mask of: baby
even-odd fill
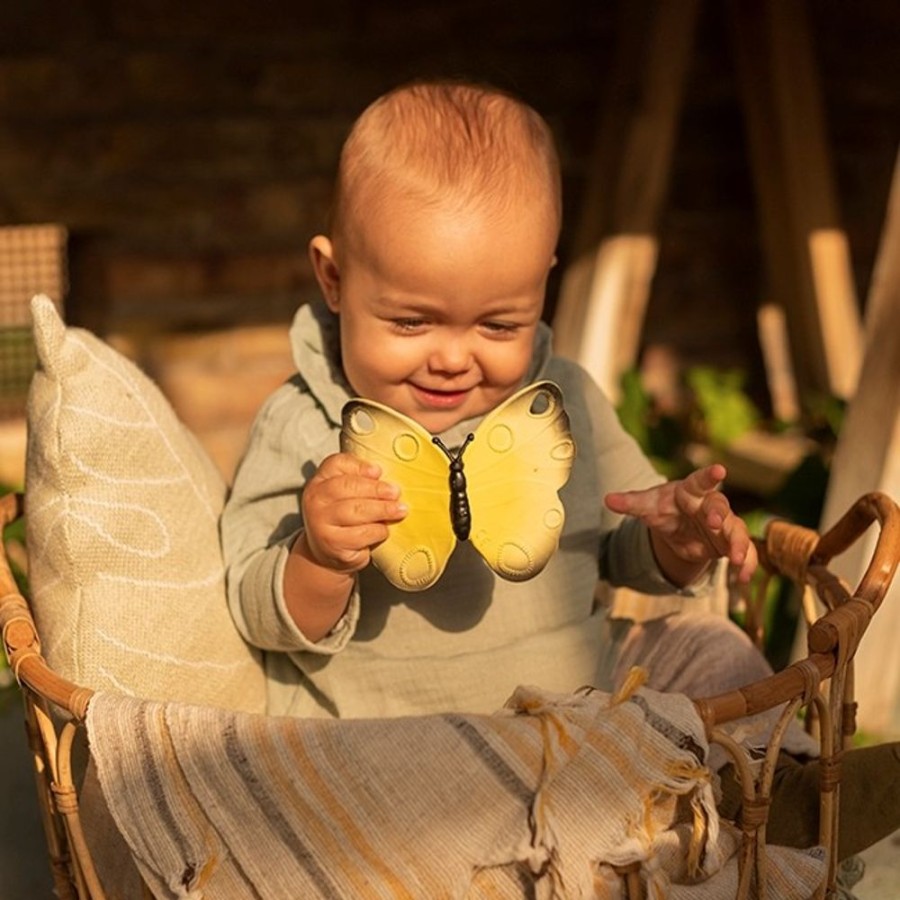
[[[326,307],[302,307],[291,332],[299,375],[268,400],[237,476],[223,524],[233,614],[246,637],[258,647],[290,653],[290,659],[271,655],[274,712],[341,715],[388,715],[458,708],[485,712],[497,709],[520,681],[560,690],[606,681],[605,612],[593,603],[597,578],[667,595],[698,579],[714,559],[725,554],[747,580],[756,563],[747,531],[717,487],[725,472],[717,465],[679,482],[663,484],[581,368],[551,355],[549,331],[541,322],[547,278],[554,260],[561,216],[559,168],[550,129],[532,109],[499,92],[468,85],[422,84],[398,89],[375,103],[358,120],[342,151],[332,228],[311,240],[310,254]],[[341,407],[353,394],[381,402],[407,415],[454,448],[479,419],[526,383],[548,377],[562,387],[579,454],[563,496],[567,514],[560,551],[544,572],[529,583],[510,585],[495,578],[465,545],[459,547],[438,586],[414,596],[395,591],[369,564],[371,550],[406,513],[399,487],[382,481],[377,468],[337,451]]]
[[[221,524],[232,614],[246,639],[266,652],[271,713],[308,716],[373,717],[448,711],[493,712],[523,682],[566,693],[588,683],[609,690],[621,648],[594,593],[599,579],[654,594],[691,593],[718,558],[726,557],[740,580],[749,581],[757,560],[746,529],[719,488],[726,471],[716,464],[679,481],[664,483],[622,427],[609,403],[582,368],[552,354],[550,330],[541,322],[548,275],[554,265],[561,218],[559,165],[549,127],[533,109],[500,91],[469,84],[434,82],[405,85],[374,102],[355,123],[341,154],[332,222],[310,242],[311,262],[325,302],[301,307],[290,332],[298,373],[267,401],[255,425]],[[523,386],[543,378],[561,387],[577,451],[570,479],[561,492],[567,516],[558,551],[539,575],[521,584],[498,579],[466,542],[458,545],[440,581],[418,594],[397,590],[370,563],[371,551],[408,512],[399,486],[382,479],[379,468],[338,450],[342,407],[352,396],[390,405],[456,449],[484,416]],[[677,687],[698,696],[716,693],[768,674],[765,661],[729,622],[710,622],[724,667],[694,666]],[[680,655],[671,668],[684,669],[688,660]]]

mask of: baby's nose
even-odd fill
[[[472,352],[468,341],[465,335],[444,333],[436,340],[431,354],[430,365],[434,371],[449,373],[455,373],[464,371],[471,367],[472,359]]]

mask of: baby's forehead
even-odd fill
[[[337,232],[331,237],[354,243],[366,243],[369,236],[379,234],[387,228],[396,233],[431,228],[436,220],[450,218],[462,221],[481,220],[496,228],[508,227],[510,220],[531,224],[543,232],[549,230],[558,235],[561,215],[557,183],[551,173],[543,173],[522,162],[519,166],[508,166],[496,177],[468,179],[462,174],[457,180],[436,179],[414,167],[387,166],[361,173],[344,186],[339,199],[340,213],[333,223]]]
[[[516,230],[540,241],[555,245],[559,227],[558,211],[551,190],[542,188],[534,179],[524,181],[520,187],[511,187],[504,195],[497,191],[474,195],[449,189],[432,193],[402,179],[395,181],[381,180],[362,186],[347,198],[338,233],[331,236],[342,248],[345,263],[348,255],[365,256],[374,263],[374,256],[404,251],[407,236],[437,232],[470,233],[475,241],[500,232]]]

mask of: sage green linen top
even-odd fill
[[[289,334],[298,372],[266,401],[257,418],[221,521],[230,608],[238,629],[251,644],[265,650],[270,715],[376,717],[455,711],[486,713],[499,709],[519,684],[531,684],[550,691],[570,691],[588,683],[606,689],[616,650],[603,605],[595,599],[599,579],[648,593],[678,593],[657,568],[645,528],[636,520],[622,518],[606,509],[602,499],[607,491],[649,487],[662,481],[631,437],[624,432],[613,409],[587,373],[574,363],[551,355],[551,330],[540,327],[527,381],[550,379],[561,387],[578,453],[569,480],[561,493],[567,516],[558,551],[541,573],[527,582],[510,583],[494,575],[468,543],[459,543],[441,579],[428,589],[414,594],[395,589],[372,565],[360,573],[346,614],[326,638],[313,644],[295,626],[286,609],[282,589],[283,568],[291,545],[302,527],[300,497],[304,485],[325,456],[338,451],[341,409],[352,394],[339,366],[337,320],[321,303],[300,307]],[[479,420],[468,420],[440,436],[448,447],[456,447]]]

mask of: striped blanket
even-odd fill
[[[444,715],[390,719],[339,721],[268,717],[98,693],[91,703],[87,722],[89,741],[106,802],[145,880],[157,898],[407,898],[620,898],[621,882],[612,867],[638,862],[651,898],[731,898],[736,887],[735,833],[719,826],[706,761],[708,746],[692,704],[684,696],[639,689],[621,698],[590,690],[563,697],[521,687],[503,710],[492,716]],[[769,865],[771,897],[806,900],[824,874],[819,856],[784,850]]]

